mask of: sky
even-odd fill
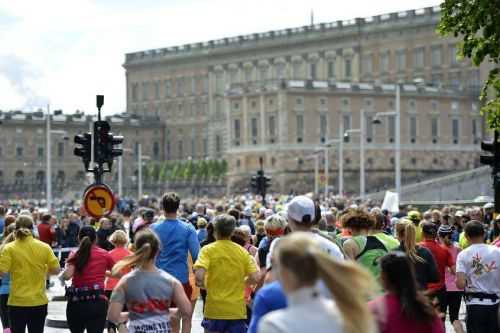
[[[125,90],[125,71],[122,66],[126,53],[165,47],[310,24],[312,9],[315,23],[336,21],[438,5],[441,0],[351,0],[347,1],[329,0],[254,0],[250,1],[234,0],[12,0],[0,0],[0,110],[20,110],[31,111],[40,108],[63,109],[66,114],[79,110],[92,114],[96,113],[95,94],[105,94],[104,115],[124,112],[126,107]]]

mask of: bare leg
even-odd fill
[[[455,320],[452,324],[452,325],[454,329],[455,333],[464,333],[464,330],[462,324],[460,320]]]

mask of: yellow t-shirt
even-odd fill
[[[16,240],[6,245],[0,255],[0,272],[10,272],[11,284],[8,305],[13,306],[38,306],[48,304],[48,299],[45,291],[46,277],[48,269],[54,269],[59,267],[59,262],[52,250],[48,245],[30,236],[22,240]]]
[[[256,272],[258,269],[253,259],[245,249],[237,244],[229,240],[219,240],[202,248],[194,267],[196,269],[202,268],[206,270],[206,277],[205,284],[207,292],[204,315],[206,319],[229,320],[237,320],[246,319],[246,308],[244,295],[245,285],[245,278],[252,273]]]
[[[466,237],[465,236],[465,232],[461,232],[459,236],[459,245],[462,250],[465,249],[470,245]]]

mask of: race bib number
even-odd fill
[[[149,318],[140,320],[135,320],[130,322],[128,327],[129,333],[171,333],[171,327],[169,319],[165,316],[157,316]]]

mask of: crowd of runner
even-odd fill
[[[437,207],[423,211],[410,207],[400,207],[399,212],[388,212],[369,202],[356,202],[337,197],[316,200],[312,195],[269,197],[265,204],[262,199],[244,196],[215,201],[206,199],[182,201],[176,193],[166,193],[160,200],[145,200],[139,208],[123,202],[117,212],[98,220],[88,217],[80,210],[69,210],[56,216],[29,204],[0,206],[0,276],[0,316],[4,333],[43,332],[47,313],[46,289],[53,287],[48,276],[56,274],[66,290],[68,328],[74,333],[86,332],[186,333],[191,332],[194,307],[201,301],[204,316],[202,327],[208,333],[267,333],[342,332],[349,333],[382,332],[434,333],[445,332],[445,321],[449,320],[455,332],[499,333],[500,273],[500,216],[494,217],[492,204],[476,207]],[[466,309],[465,326],[458,316],[463,303]]]

